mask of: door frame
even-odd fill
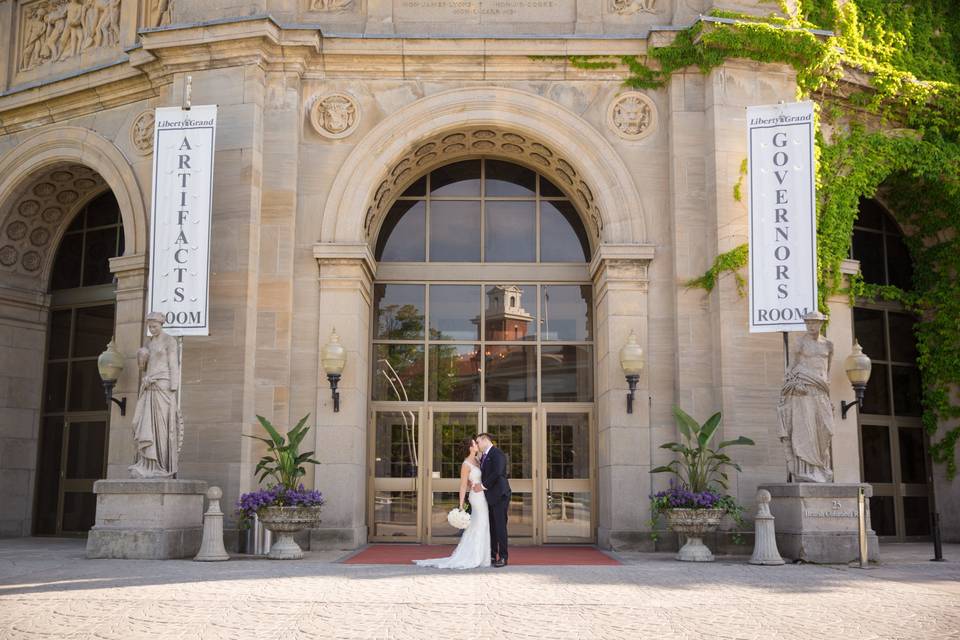
[[[518,413],[530,415],[531,459],[531,478],[510,480],[514,492],[529,493],[532,499],[533,534],[529,537],[511,538],[511,546],[526,546],[549,544],[592,544],[596,542],[598,505],[598,453],[596,413],[592,403],[372,403],[368,423],[367,495],[368,537],[371,542],[392,542],[434,544],[455,544],[459,539],[455,536],[434,535],[432,529],[433,496],[435,492],[458,491],[459,479],[434,477],[434,416],[438,413],[464,413],[477,415],[477,432],[486,432],[490,414]],[[587,490],[591,496],[590,537],[549,536],[547,525],[547,500],[551,483],[547,468],[547,416],[551,413],[586,414],[589,427],[589,478],[553,481],[572,487],[567,490]],[[377,414],[414,411],[420,423],[417,434],[418,464],[417,472],[413,478],[376,478],[376,424]],[[377,536],[375,527],[376,493],[384,490],[416,492],[416,535],[399,540],[388,536]]]

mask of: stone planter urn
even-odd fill
[[[687,538],[686,542],[676,555],[676,560],[694,562],[709,562],[714,560],[713,554],[703,543],[702,538],[704,534],[713,531],[718,527],[725,512],[721,509],[707,509],[673,508],[664,511],[669,529],[676,533],[685,535]]]
[[[277,538],[271,547],[267,557],[271,559],[279,560],[302,559],[304,554],[302,550],[293,538],[294,534],[304,529],[313,527],[320,522],[320,506],[268,506],[258,510],[257,515],[263,526],[272,532]]]

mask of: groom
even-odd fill
[[[491,558],[494,567],[502,567],[508,565],[508,554],[507,513],[512,493],[507,478],[507,461],[503,452],[494,446],[490,435],[485,432],[476,436],[476,440],[481,452],[481,482],[473,486],[473,491],[484,491],[489,510],[491,549]]]

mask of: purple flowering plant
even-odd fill
[[[240,516],[241,528],[248,528],[254,516],[261,508],[273,506],[320,506],[324,504],[324,499],[321,492],[307,489],[301,484],[295,489],[286,488],[281,485],[277,484],[269,488],[246,493],[241,495],[237,505],[237,512]]]

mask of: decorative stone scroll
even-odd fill
[[[320,97],[315,100],[310,110],[310,120],[312,125],[317,132],[327,138],[338,139],[348,136],[356,129],[361,115],[359,106],[353,96],[340,92],[335,92]]]
[[[364,225],[368,237],[376,227],[375,222],[381,218],[397,196],[418,177],[436,167],[453,161],[462,156],[482,154],[525,164],[541,173],[555,183],[585,215],[587,223],[596,238],[602,228],[602,217],[593,191],[570,161],[553,148],[517,133],[490,128],[478,128],[461,132],[439,134],[420,142],[393,166],[374,193],[373,202],[367,210]]]
[[[608,124],[613,131],[622,138],[633,141],[640,140],[651,134],[655,128],[657,119],[656,107],[651,99],[641,92],[632,91],[617,95],[608,107]]]
[[[0,270],[11,270],[33,275],[37,273],[45,263],[61,224],[68,220],[75,210],[92,195],[104,189],[105,185],[103,178],[96,172],[82,165],[57,165],[37,177],[23,189],[18,197],[13,198],[8,208],[0,210]]]
[[[20,5],[20,31],[23,35],[20,44],[18,70],[27,71],[45,64],[59,62],[72,58],[85,51],[102,47],[116,47],[119,43],[120,0],[41,0]]]
[[[610,0],[610,11],[620,15],[634,15],[640,13],[649,13],[653,14],[657,12],[657,0]]]
[[[131,126],[130,133],[131,144],[136,151],[142,155],[147,155],[153,150],[153,140],[155,117],[153,109],[142,112],[138,115]]]

